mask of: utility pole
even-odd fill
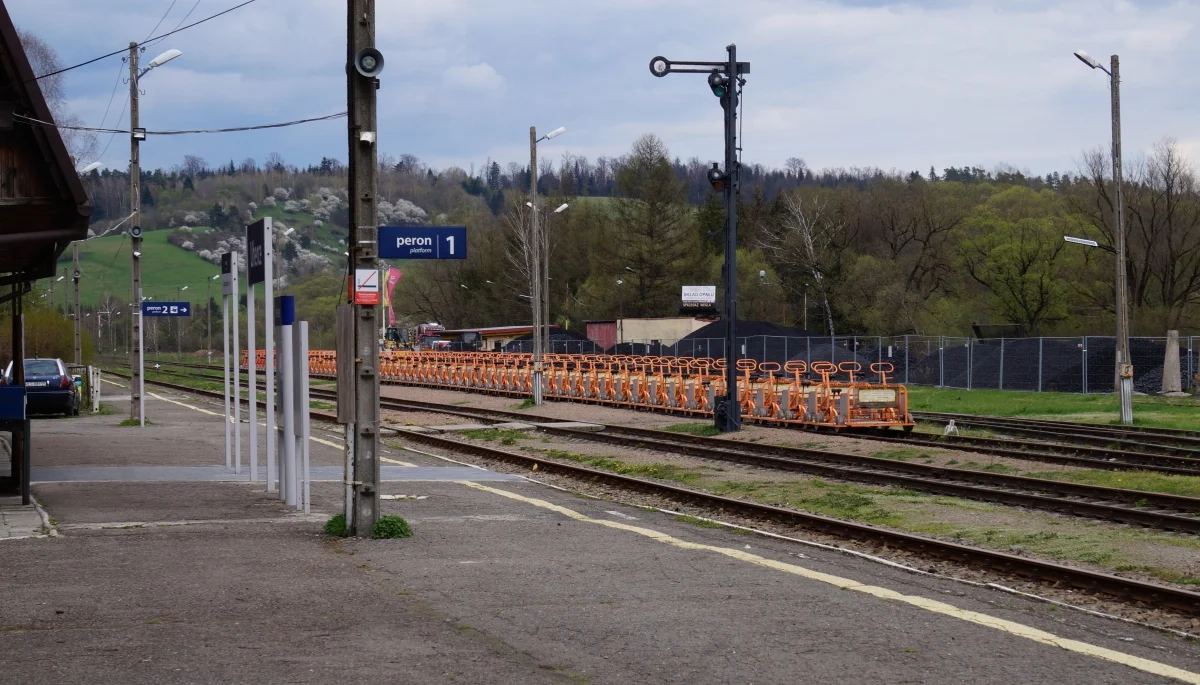
[[[536,406],[543,404],[542,381],[542,340],[541,329],[542,317],[541,276],[539,272],[541,268],[541,238],[539,234],[538,217],[539,210],[537,186],[538,180],[536,151],[538,139],[535,126],[530,126],[530,200],[531,204],[530,221],[530,249],[532,253],[529,260],[530,268],[531,305],[533,324],[532,334],[533,352],[533,400]]]
[[[725,139],[725,167],[722,171],[715,162],[707,177],[715,189],[723,192],[727,210],[725,262],[723,268],[725,295],[725,368],[726,395],[717,404],[714,414],[716,428],[723,432],[740,431],[741,421],[736,364],[739,352],[736,347],[736,282],[737,217],[736,204],[740,188],[740,166],[738,162],[737,113],[740,91],[745,82],[742,76],[750,73],[750,64],[736,61],[736,45],[727,45],[727,59],[722,62],[673,62],[661,56],[654,57],[648,66],[655,77],[664,77],[672,72],[707,74],[709,87],[724,109]]]
[[[74,296],[74,364],[78,366],[82,364],[81,344],[81,318],[79,292],[79,282],[81,274],[79,260],[79,243],[76,241],[72,243],[73,251],[73,274]]]
[[[131,222],[129,231],[131,243],[131,302],[136,310],[131,311],[130,358],[131,377],[130,386],[131,394],[130,418],[138,421],[140,426],[145,424],[142,409],[143,369],[142,365],[143,353],[141,303],[141,277],[140,254],[141,233],[140,220],[140,167],[138,127],[139,123],[138,54],[138,44],[131,41],[129,47],[130,121],[131,139],[130,169],[131,189],[130,198]]]
[[[348,0],[347,50],[349,230],[349,277],[355,279],[357,269],[378,269],[377,158],[376,93],[379,83],[376,77],[383,65],[382,57],[375,49],[375,0]],[[380,464],[378,455],[379,393],[378,365],[379,361],[378,305],[354,305],[354,377],[353,492],[349,534],[356,536],[369,536],[379,515],[379,490]]]
[[[738,354],[736,337],[737,297],[736,293],[737,203],[740,181],[740,170],[737,158],[737,110],[740,86],[740,72],[736,57],[736,45],[727,45],[728,63],[726,67],[727,91],[720,101],[725,111],[725,177],[724,191],[727,212],[725,260],[723,271],[725,282],[726,362],[726,397],[719,403],[715,414],[717,428],[724,432],[741,430],[741,420],[737,378],[738,374],[737,365]]]
[[[1118,55],[1113,54],[1111,59],[1112,137],[1112,151],[1115,192],[1115,203],[1116,281],[1116,307],[1117,329],[1115,370],[1122,424],[1129,425],[1133,423],[1132,400],[1132,383],[1133,369],[1130,355],[1128,325],[1128,296],[1125,228],[1123,214],[1123,186],[1119,89],[1120,84]]]

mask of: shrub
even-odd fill
[[[381,516],[376,522],[371,531],[371,538],[378,539],[406,538],[412,536],[413,532],[406,520],[399,516],[393,515]]]
[[[344,514],[339,513],[332,517],[324,526],[324,533],[334,536],[345,537],[348,533]]]

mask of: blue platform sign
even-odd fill
[[[383,226],[378,229],[379,248],[378,257],[390,259],[465,259],[467,253],[466,226]]]
[[[148,301],[142,303],[142,315],[148,317],[175,316],[190,316],[191,310],[191,306],[189,302],[170,302]]]

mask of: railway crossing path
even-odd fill
[[[1200,645],[1183,638],[794,542],[703,524],[670,513],[580,496],[521,477],[439,459],[392,442],[385,457],[384,511],[408,518],[416,536],[401,540],[349,540],[324,536],[321,524],[340,509],[342,448],[336,429],[314,427],[313,514],[296,514],[245,477],[225,472],[221,406],[190,394],[156,390],[146,404],[152,426],[120,427],[121,414],[35,422],[34,493],[59,536],[0,540],[0,672],[9,683],[335,682],[626,683],[1200,683]]]

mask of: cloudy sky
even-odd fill
[[[1193,159],[1200,160],[1199,1],[938,0],[895,3],[876,0],[675,0],[378,0],[378,46],[386,58],[379,103],[380,150],[390,154],[412,153],[436,167],[528,160],[528,126],[546,131],[565,124],[569,132],[541,148],[541,157],[621,155],[640,133],[657,133],[676,156],[718,160],[721,155],[721,109],[698,74],[653,78],[646,65],[655,54],[678,60],[720,60],[731,41],[753,68],[745,92],[744,159],[777,167],[794,155],[816,168],[866,166],[903,170],[1004,164],[1035,173],[1074,170],[1082,149],[1109,145],[1108,77],[1077,62],[1071,52],[1083,48],[1106,63],[1113,52],[1121,56],[1125,154],[1136,154],[1164,137],[1177,138]],[[344,110],[345,0],[258,0],[253,4],[149,47],[143,61],[171,47],[185,55],[143,80],[142,124],[150,129],[221,127],[276,122]],[[174,28],[197,1],[189,0],[5,0],[16,24],[54,45],[64,64],[74,64],[147,37],[171,7],[158,32]],[[345,160],[345,122],[337,120],[270,132],[153,138],[142,147],[143,165],[169,166],[197,153],[213,164],[279,152],[288,162],[308,165],[327,155]],[[73,111],[91,125],[127,125],[119,56],[70,72],[66,83]],[[107,166],[126,167],[128,143],[119,136],[100,158]],[[231,7],[241,0],[199,0],[188,22]]]

